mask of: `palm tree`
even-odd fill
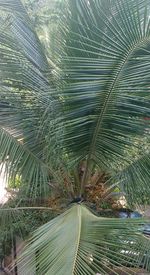
[[[35,274],[70,275],[110,274],[113,269],[114,274],[119,274],[116,268],[126,266],[126,274],[131,274],[130,267],[143,267],[150,271],[148,256],[150,244],[147,238],[142,235],[143,219],[126,219],[108,218],[95,215],[91,209],[96,204],[96,210],[108,199],[116,188],[125,194],[128,204],[134,206],[149,200],[150,194],[149,173],[150,161],[150,154],[147,148],[140,153],[133,154],[133,149],[137,150],[137,140],[144,137],[146,123],[143,118],[150,115],[149,93],[150,57],[150,6],[148,0],[66,0],[64,6],[61,17],[56,51],[57,59],[53,62],[36,34],[31,21],[25,9],[20,0],[0,0],[1,15],[0,38],[0,84],[1,88],[0,97],[1,103],[0,114],[0,151],[1,161],[5,164],[8,177],[15,181],[16,176],[21,178],[18,196],[21,202],[13,208],[2,208],[1,213],[2,219],[8,211],[13,217],[23,210],[38,209],[42,206],[57,212],[57,217],[37,229],[30,240],[21,258],[23,268],[22,274],[33,274],[33,266],[36,266]]]

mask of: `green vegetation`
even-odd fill
[[[36,268],[36,275],[46,274],[51,275],[81,275],[108,274],[117,267],[126,266],[128,275],[131,267],[142,267],[150,271],[149,255],[150,242],[142,233],[145,221],[141,219],[123,219],[105,217],[108,209],[117,209],[119,195],[124,195],[129,206],[135,207],[144,203],[150,203],[150,186],[149,182],[150,170],[149,129],[150,106],[149,87],[150,61],[149,57],[150,27],[150,7],[149,0],[70,0],[58,1],[0,0],[1,17],[0,38],[0,108],[0,160],[5,164],[9,182],[9,188],[14,192],[9,200],[0,210],[1,258],[10,251],[11,239],[18,234],[24,238],[34,231],[19,261],[24,275],[32,274],[32,270]]]

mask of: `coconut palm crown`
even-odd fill
[[[115,274],[119,274],[115,267],[127,266],[126,274],[131,274],[130,267],[143,267],[150,271],[149,259],[150,243],[141,233],[143,221],[139,220],[99,217],[90,210],[94,206],[97,211],[105,201],[109,199],[110,205],[115,202],[109,197],[116,188],[125,196],[128,203],[133,206],[142,204],[150,199],[150,155],[149,148],[143,146],[143,151],[134,155],[133,150],[138,151],[138,140],[144,138],[147,120],[150,115],[149,91],[150,87],[150,5],[148,0],[65,0],[56,36],[57,44],[55,58],[51,57],[49,50],[40,41],[27,12],[20,0],[0,0],[1,17],[0,32],[0,153],[1,162],[5,165],[8,178],[15,181],[16,177],[20,177],[20,184],[18,194],[20,201],[24,200],[24,207],[29,206],[29,200],[36,209],[40,197],[51,212],[54,208],[60,214],[34,232],[20,260],[22,264],[22,274],[75,275],[109,274],[113,268]],[[7,209],[3,206],[1,214],[10,210],[14,213],[19,211],[19,202],[14,209]]]

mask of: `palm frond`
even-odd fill
[[[115,176],[115,180],[121,188],[125,193],[126,198],[128,202],[131,206],[136,204],[141,205],[149,204],[150,200],[150,188],[149,184],[150,172],[150,153],[147,153],[140,157],[140,158],[136,159],[127,166],[120,172]]]
[[[0,0],[0,4],[1,10],[3,10],[9,12],[17,13],[21,15],[21,14],[25,16],[27,16],[26,10],[24,8],[21,1],[19,0],[11,0],[13,1],[9,0],[5,1],[6,0]]]
[[[47,192],[48,188],[49,174],[53,171],[50,171],[50,168],[46,165],[34,154],[27,148],[13,137],[10,134],[10,133],[5,130],[1,129],[0,134],[1,149],[0,150],[1,161],[3,161],[6,165],[6,170],[11,178],[15,180],[15,178],[17,174],[22,176],[23,182],[25,182],[27,186],[27,190],[26,191],[28,195],[33,196],[37,196],[36,192],[37,188],[36,189],[37,186],[41,187],[42,194],[45,188],[45,193]],[[31,188],[31,182],[32,184],[32,191]]]
[[[1,91],[0,97],[1,113],[0,119],[1,149],[0,157],[3,162],[9,157],[9,164],[7,167],[11,176],[14,177],[17,173],[21,173],[22,177],[28,183],[32,182],[35,187],[39,185],[47,191],[46,185],[50,178],[54,176],[51,164],[57,168],[59,159],[56,153],[58,147],[58,134],[54,134],[54,130],[57,120],[58,102],[53,98],[54,88],[52,74],[52,69],[49,65],[39,40],[33,28],[29,18],[21,2],[13,1],[0,2],[0,6],[6,15],[3,22],[7,22],[7,27],[3,27],[0,31],[0,59],[1,57],[0,72],[1,79],[0,83]],[[49,114],[49,119],[46,119],[47,111]]]
[[[16,242],[16,238],[20,238],[20,240],[25,241],[25,240],[30,233],[32,231],[36,229],[40,225],[57,215],[57,212],[53,211],[52,210],[51,208],[47,207],[34,207],[24,206],[26,207],[13,206],[12,201],[11,204],[11,208],[10,205],[10,201],[9,203],[0,207],[0,256],[2,260],[6,255],[10,255],[12,250],[12,245],[14,246]],[[17,254],[19,250],[19,248],[18,247],[17,250]]]
[[[110,270],[117,266],[127,266],[126,274],[130,274],[130,266],[144,266],[149,269],[149,265],[147,260],[149,256],[148,249],[149,251],[150,242],[142,236],[140,232],[143,221],[141,220],[125,220],[101,218],[96,217],[83,206],[79,205],[73,206],[63,214],[57,217],[53,220],[39,228],[34,234],[22,255],[22,259],[18,260],[20,265],[22,262],[22,270],[23,274],[29,274],[33,268],[36,268],[36,274],[67,274],[65,275],[78,274],[97,274],[95,273],[109,274]],[[26,256],[28,259],[27,264],[25,260]]]
[[[87,159],[87,163],[83,181],[86,184],[88,171],[92,161],[95,161],[99,166],[107,169],[111,162],[120,161],[124,158],[124,148],[132,145],[132,141],[131,137],[138,135],[142,135],[144,127],[143,116],[150,116],[149,109],[150,103],[146,96],[149,92],[149,71],[150,67],[149,58],[149,42],[150,38],[149,17],[150,10],[149,9],[148,1],[129,1],[124,0],[106,1],[91,1],[69,1],[69,8],[67,15],[62,24],[64,39],[60,44],[65,53],[61,52],[61,65],[64,71],[64,76],[68,82],[67,86],[64,90],[64,107],[66,132],[64,138],[68,147],[69,152],[79,158]]]

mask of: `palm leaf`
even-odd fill
[[[146,266],[149,270],[149,265],[143,257],[148,257],[148,251],[150,243],[141,235],[140,230],[143,221],[137,220],[127,220],[111,219],[96,217],[83,206],[79,205],[73,206],[63,214],[39,228],[34,234],[22,255],[22,259],[19,259],[19,264],[22,264],[22,270],[23,274],[30,274],[31,270],[36,266],[36,274],[64,274],[68,275],[75,274],[97,274],[95,273],[109,274],[110,270],[116,266],[128,266],[126,274],[130,274],[130,266],[137,266],[142,265],[144,259]],[[25,263],[25,258],[28,257],[27,263]]]
[[[0,82],[1,90],[0,98],[1,110],[0,122],[1,148],[0,156],[3,163],[9,157],[9,165],[7,165],[9,175],[14,178],[17,173],[21,174],[23,179],[30,184],[32,182],[34,186],[33,188],[35,192],[36,187],[40,185],[41,189],[45,189],[46,193],[48,189],[47,183],[56,173],[53,171],[52,164],[58,167],[58,158],[54,152],[56,149],[56,142],[58,138],[56,134],[52,136],[57,118],[56,111],[58,104],[52,96],[54,92],[54,87],[52,77],[52,71],[45,56],[38,38],[32,27],[30,20],[23,6],[19,0],[19,6],[17,1],[0,1],[0,6],[7,16],[9,14],[9,22],[7,17],[3,22],[8,22],[7,27],[1,29],[0,34],[1,63],[0,67],[1,83]],[[51,113],[51,117],[45,120],[47,112]],[[17,12],[14,13],[15,7]]]
[[[65,72],[65,76],[68,84],[64,91],[64,96],[65,100],[64,104],[66,132],[64,138],[68,147],[69,152],[79,158],[87,159],[87,163],[83,179],[83,186],[87,181],[88,171],[92,161],[96,162],[101,168],[108,169],[110,163],[123,160],[125,147],[132,145],[132,137],[143,133],[144,125],[142,118],[149,115],[149,102],[146,97],[149,90],[149,71],[150,67],[149,58],[149,48],[148,44],[150,28],[149,27],[149,6],[147,1],[127,1],[105,1],[90,1],[87,5],[87,1],[79,1],[69,6],[67,15],[64,21],[64,37],[63,46],[66,54],[61,58],[62,62],[61,66]]]
[[[136,204],[140,205],[149,203],[149,196],[150,192],[149,188],[150,188],[149,184],[150,170],[150,156],[149,151],[139,158],[135,160],[130,164],[124,168],[121,172],[116,175],[116,181],[123,191],[124,191],[129,204],[132,205]]]
[[[42,225],[47,219],[47,221],[51,218],[56,216],[56,215],[55,211],[51,211],[52,209],[48,207],[41,207],[27,206],[29,207],[19,206],[13,207],[12,201],[11,200],[11,205],[9,201],[9,203],[0,207],[0,248],[2,260],[6,255],[11,255],[12,244],[14,244],[14,240],[19,237],[21,241],[25,240],[31,231],[36,229],[39,225],[40,224]],[[17,246],[17,254],[19,250]],[[10,264],[13,265],[13,263]]]
[[[27,15],[26,11],[23,6],[21,1],[19,0],[14,0],[16,1],[12,0],[13,1],[9,0],[5,1],[4,0],[0,0],[0,6],[2,10],[9,12],[17,13],[21,14],[25,16]]]

